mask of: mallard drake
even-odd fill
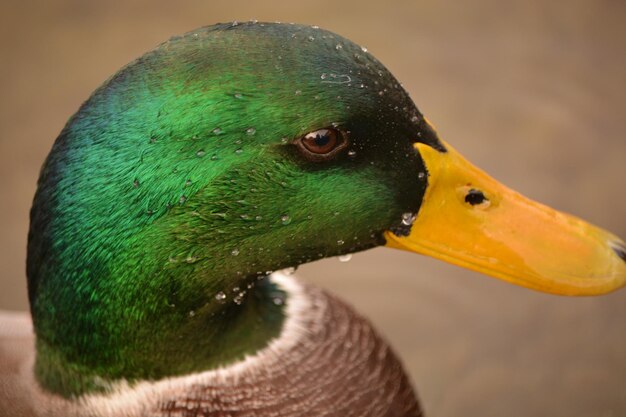
[[[419,416],[421,409],[399,361],[369,323],[336,297],[279,271],[322,258],[344,255],[383,245],[433,256],[513,283],[549,293],[576,295],[602,294],[624,286],[626,279],[626,246],[619,238],[594,226],[531,201],[501,185],[468,162],[440,138],[393,75],[365,49],[337,35],[315,27],[251,22],[213,25],[172,39],[120,70],[93,94],[62,130],[44,164],[31,211],[27,271],[34,340],[26,317],[3,315],[1,323],[4,371],[0,376],[0,415],[178,416]]]

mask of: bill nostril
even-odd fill
[[[465,202],[473,206],[482,204],[486,201],[488,201],[488,199],[484,194],[482,191],[475,189],[470,189],[464,198]]]

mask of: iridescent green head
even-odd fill
[[[210,368],[264,346],[280,329],[282,309],[267,300],[274,288],[266,283],[247,288],[268,272],[322,258],[367,249],[384,243],[383,232],[390,229],[402,234],[409,217],[418,210],[426,185],[425,170],[413,142],[421,141],[440,148],[438,140],[397,80],[368,51],[337,35],[311,26],[252,23],[215,25],[173,38],[119,71],[91,96],[61,132],[42,170],[31,216],[28,255],[29,294],[38,340],[38,373],[45,386],[63,393],[77,393],[93,387],[92,375],[108,378],[152,378]]]

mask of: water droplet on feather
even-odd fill
[[[338,260],[341,262],[347,262],[351,260],[352,258],[352,254],[346,254],[338,257]]]
[[[241,305],[246,294],[246,291],[242,291],[233,298],[233,302],[238,305]]]

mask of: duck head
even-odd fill
[[[102,381],[163,377],[217,367],[259,349],[280,332],[284,309],[274,301],[281,292],[264,278],[270,271],[384,245],[426,254],[534,289],[561,294],[599,294],[623,286],[626,279],[625,246],[617,237],[575,218],[530,201],[505,188],[463,159],[452,147],[442,141],[393,75],[363,48],[335,34],[313,27],[280,24],[249,23],[210,26],[170,40],[119,71],[92,95],[63,129],[44,165],[32,209],[28,253],[29,296],[37,337],[37,376],[44,387],[67,396],[105,387]]]

